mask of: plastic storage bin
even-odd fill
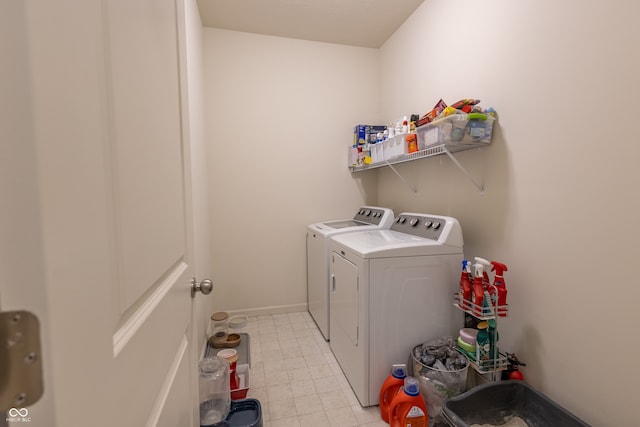
[[[443,408],[444,419],[453,427],[468,427],[472,424],[485,424],[500,425],[517,416],[524,420],[529,426],[544,427],[577,427],[589,425],[564,409],[526,383],[514,380],[495,383],[489,383],[474,388],[456,397],[451,398],[446,401]]]
[[[432,122],[426,125],[416,128],[418,139],[419,150],[442,144],[453,145],[484,144],[490,143],[492,135],[493,126],[495,119],[491,116],[480,113],[473,113],[469,114],[454,114]]]
[[[391,159],[398,156],[402,155],[407,154],[408,150],[406,139],[407,134],[399,134],[388,139],[383,142],[383,157],[385,158],[379,160],[384,160]]]

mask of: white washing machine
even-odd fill
[[[385,208],[369,206],[362,206],[356,213],[352,219],[331,221],[315,223],[308,226],[306,238],[307,262],[308,310],[316,323],[325,339],[329,340],[329,238],[339,234],[379,229],[388,229],[394,221],[394,214],[392,210]]]
[[[403,213],[396,217],[390,229],[338,235],[330,240],[330,274],[331,285],[330,294],[330,347],[362,406],[378,405],[380,388],[394,363],[406,363],[413,347],[430,339],[446,335],[455,337],[463,322],[462,313],[453,307],[453,295],[457,288],[460,267],[463,256],[463,238],[459,221],[450,217],[412,213]]]

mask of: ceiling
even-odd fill
[[[203,25],[207,27],[316,41],[375,48],[379,48],[418,7],[425,0],[197,0]]]

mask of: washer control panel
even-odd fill
[[[427,215],[414,214],[406,213],[402,213],[395,218],[391,228],[393,230],[438,241],[445,227],[446,222],[444,219]]]
[[[358,210],[354,216],[354,220],[371,224],[378,225],[382,219],[384,215],[385,211],[381,209],[371,208],[367,207],[363,207]]]

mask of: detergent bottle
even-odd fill
[[[462,260],[462,270],[460,280],[460,304],[461,308],[465,309],[469,308],[469,302],[471,299],[472,292],[471,277],[471,266],[469,260]]]
[[[498,294],[493,296],[496,300],[498,307],[498,315],[504,318],[507,314],[507,310],[506,306],[507,302],[507,293],[506,284],[504,280],[503,273],[504,271],[508,271],[507,266],[501,263],[492,260],[492,271],[495,271],[494,286],[496,287],[490,289],[490,293],[495,292]]]
[[[405,377],[404,383],[404,387],[401,389],[393,400],[389,409],[390,427],[428,427],[428,415],[426,405],[424,400],[420,394],[418,380],[414,377]]]
[[[389,408],[393,399],[394,399],[398,392],[403,386],[407,371],[406,364],[392,364],[391,374],[387,378],[381,387],[379,399],[380,405],[380,412],[382,419],[389,424]]]
[[[473,287],[473,297],[472,301],[473,305],[473,314],[478,316],[482,316],[484,298],[483,279],[483,274],[484,266],[477,262],[474,266],[474,275],[472,287]]]
[[[488,331],[489,325],[489,321],[483,321],[477,324],[478,332],[476,338],[476,356],[478,365],[483,369],[487,369],[492,367],[493,360],[492,355],[494,352],[492,351],[491,340]]]

